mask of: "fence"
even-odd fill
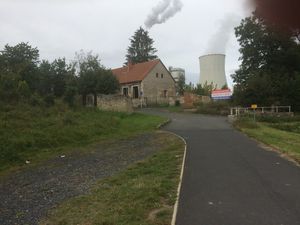
[[[268,115],[293,115],[292,109],[291,106],[273,106],[269,107],[258,107],[255,109],[249,107],[247,108],[238,107],[234,107],[230,109],[230,114],[231,116],[235,116],[237,117],[241,115],[253,114]]]

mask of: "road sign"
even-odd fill
[[[258,108],[257,104],[252,104],[251,107],[253,109],[257,109]]]

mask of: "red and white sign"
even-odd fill
[[[212,93],[211,97],[215,100],[224,100],[229,99],[231,98],[233,93],[232,92],[230,89],[227,89],[223,90],[216,90],[212,91]]]

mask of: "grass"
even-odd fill
[[[143,132],[154,130],[164,119],[159,117],[134,113],[133,114],[105,112],[92,108],[84,108],[70,109],[63,104],[59,104],[51,108],[32,107],[25,105],[0,107],[0,172],[8,170],[18,166],[24,165],[26,160],[30,161],[31,163],[40,161],[61,153],[80,147],[85,147],[92,143],[119,138],[125,138]]]
[[[243,120],[238,120],[235,124],[236,127],[245,133],[249,136],[258,140],[270,146],[275,148],[281,152],[287,155],[295,160],[300,163],[300,143],[299,122],[292,122],[288,123],[288,124],[284,122],[280,123],[280,122],[273,123],[259,122],[255,123],[249,119],[241,119]]]
[[[175,204],[183,153],[184,143],[176,137],[172,136],[165,139],[166,146],[153,156],[132,166],[123,172],[110,178],[101,181],[95,185],[90,194],[77,197],[64,203],[50,213],[49,217],[40,223],[42,225],[135,225],[159,225],[170,224],[173,211],[173,205]]]

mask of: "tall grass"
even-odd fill
[[[163,118],[139,114],[133,114],[105,112],[92,108],[83,108],[71,109],[63,104],[59,104],[51,108],[33,107],[27,105],[9,106],[4,106],[0,108],[0,171],[15,165],[23,164],[27,160],[42,158],[47,155],[64,151],[69,148],[74,148],[87,145],[91,143],[107,139],[121,138],[155,129],[157,125],[163,121]]]
[[[197,113],[202,114],[219,115],[226,116],[230,114],[230,102],[228,101],[217,101],[213,102],[205,103],[200,103],[196,105],[197,109]]]
[[[254,122],[253,119],[247,118],[241,118],[235,122],[234,125],[249,136],[258,140],[266,144],[275,148],[281,152],[287,155],[300,163],[300,140],[299,123],[295,122],[285,123],[287,122],[281,122],[277,121],[272,123],[262,122]]]

